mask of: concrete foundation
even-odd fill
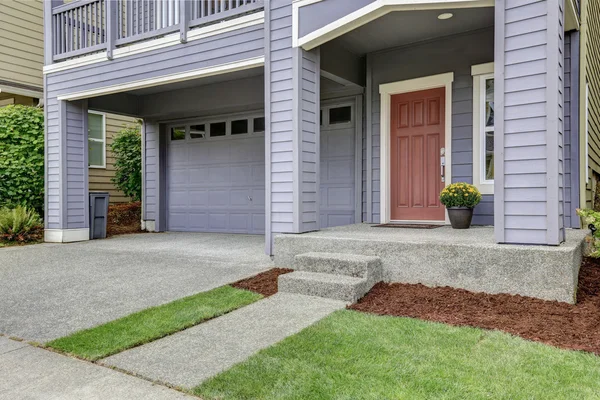
[[[493,227],[473,227],[468,230],[454,230],[446,226],[434,229],[378,228],[368,224],[358,224],[297,235],[286,234],[275,237],[275,266],[280,267],[294,268],[294,256],[307,252],[344,253],[381,257],[384,279],[388,282],[419,283],[429,286],[448,286],[478,292],[515,294],[575,304],[578,277],[582,254],[582,246],[587,230],[567,230],[566,242],[559,246],[506,245],[494,243]]]

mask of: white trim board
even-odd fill
[[[435,9],[493,7],[496,0],[376,0],[376,1],[300,38],[298,36],[298,26],[299,24],[297,8],[293,8],[293,47],[301,46],[306,50],[310,50],[320,45],[370,22],[391,12],[400,11],[435,10]],[[307,5],[313,3],[307,3],[297,6]]]
[[[239,29],[245,28],[255,25],[264,24],[264,11],[253,13],[245,16],[224,21],[220,23],[206,26],[188,31],[187,43]],[[114,49],[113,54],[113,60],[141,53],[181,44],[179,31],[162,37]],[[52,73],[108,61],[106,50],[102,52],[88,55],[64,61],[51,64],[43,67],[43,74]]]
[[[68,243],[73,242],[86,241],[90,240],[89,237],[89,228],[81,228],[77,229],[44,229],[44,241],[52,243]]]
[[[452,85],[454,80],[454,72],[442,74],[379,85],[379,90],[381,98],[380,121],[380,224],[391,222],[391,214],[390,205],[391,201],[390,192],[391,177],[390,134],[391,112],[391,99],[392,95],[443,87],[445,91],[445,154],[446,166],[445,171],[446,185],[450,184],[452,177]],[[449,225],[448,215],[446,212],[445,221]]]
[[[0,85],[0,93],[6,93],[14,95],[18,95],[22,96],[35,98],[40,99],[43,97],[43,91],[38,91],[20,88],[15,87],[6,85]]]
[[[471,71],[473,82],[473,149],[472,153],[473,167],[473,183],[479,190],[483,194],[494,195],[494,185],[493,181],[487,181],[483,179],[483,172],[482,157],[484,149],[484,142],[482,138],[481,130],[484,125],[484,113],[482,109],[482,100],[484,88],[482,85],[482,79],[494,79],[494,62],[471,66]]]
[[[199,78],[223,74],[263,66],[265,62],[265,57],[259,57],[246,59],[230,63],[222,64],[179,73],[135,81],[78,92],[65,94],[58,96],[58,100],[78,100],[98,96],[111,94],[157,86]]]

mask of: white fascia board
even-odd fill
[[[43,91],[38,91],[27,89],[20,88],[6,85],[0,85],[0,93],[4,93],[29,97],[40,99],[43,97]]]
[[[385,15],[391,12],[398,11],[412,11],[457,8],[467,8],[490,7],[494,6],[494,0],[378,0],[331,23],[301,38],[297,38],[297,29],[293,41],[294,45],[303,47],[306,50],[310,50],[333,39]]]

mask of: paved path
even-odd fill
[[[271,267],[270,258],[264,254],[264,236],[245,235],[176,233],[126,235],[104,240],[67,244],[44,244],[0,249],[0,333],[40,342],[45,342],[68,334],[74,331],[107,322],[140,310],[204,291],[253,275]]]
[[[273,296],[192,328],[137,348],[101,360],[102,364],[113,366],[135,373],[153,380],[185,388],[192,388],[208,378],[244,360],[261,349],[268,347],[301,330],[333,312],[345,307],[345,303],[340,301],[285,293],[279,293]]]
[[[13,400],[27,399],[54,400],[96,400],[182,400],[195,398],[165,387],[100,366],[63,356],[49,351],[11,340],[5,337],[0,337],[0,399]]]

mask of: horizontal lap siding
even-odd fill
[[[270,126],[270,149],[267,149],[271,158],[270,167],[271,191],[271,228],[273,233],[293,232],[294,206],[293,174],[294,154],[293,147],[295,142],[293,138],[294,110],[293,76],[294,66],[294,61],[292,45],[292,8],[290,0],[273,0],[269,2],[270,8],[269,36],[270,46],[267,62],[269,62],[269,76],[265,77],[270,104],[268,108],[270,112],[269,118]]]
[[[317,230],[319,226],[318,222],[319,214],[319,195],[317,189],[319,185],[319,165],[320,155],[319,146],[320,80],[320,57],[319,50],[308,52],[298,49],[301,60],[299,66],[301,70],[298,77],[300,85],[300,101],[299,114],[301,131],[299,140],[301,146],[300,197],[302,213],[300,219],[302,232]]]
[[[115,175],[115,160],[114,155],[111,150],[111,145],[117,134],[128,126],[135,126],[136,119],[129,117],[112,114],[106,114],[106,168],[89,168],[89,191],[97,191],[108,192],[110,196],[110,203],[122,203],[132,201],[124,193],[117,189],[115,185],[111,180]]]
[[[56,98],[47,100],[44,110],[45,111],[46,131],[46,202],[45,223],[47,228],[59,228],[61,225],[61,217],[60,213],[61,205],[61,156],[62,158],[60,143],[61,109],[59,109],[59,104]]]
[[[571,211],[572,201],[572,176],[571,163],[572,159],[571,154],[572,144],[571,133],[572,135],[571,122],[571,104],[572,100],[571,91],[571,35],[567,33],[565,36],[564,61],[564,149],[564,223],[566,227],[572,227],[572,215]]]
[[[159,155],[158,151],[159,147],[159,124],[151,121],[144,121],[144,163],[143,192],[144,220],[156,220],[157,215],[158,195]]]
[[[47,90],[50,97],[68,93],[72,93],[153,78],[229,63],[251,58],[259,57],[264,55],[264,43],[263,26],[259,24],[234,31],[221,34],[183,44],[175,45],[130,56],[53,73],[47,74]]]
[[[450,72],[454,72],[454,80],[452,92],[452,182],[462,181],[472,183],[473,179],[473,125],[473,97],[471,66],[493,61],[494,43],[493,29],[440,39],[426,43],[369,55],[370,63],[368,67],[373,73],[369,84],[371,88],[371,100],[372,202],[372,220],[367,222],[380,222],[380,103],[379,84],[406,80]],[[493,195],[484,195],[481,204],[475,209],[474,224],[493,225]],[[411,63],[402,63],[409,58]],[[396,67],[403,64],[403,68]]]
[[[502,224],[500,241],[512,243],[537,243],[544,244],[558,240],[563,223],[563,151],[562,124],[563,118],[562,105],[562,65],[564,61],[562,50],[562,12],[559,20],[553,20],[550,16],[559,14],[558,10],[548,11],[552,4],[558,8],[557,0],[541,1],[504,0],[499,6],[505,8],[500,10],[504,33],[503,44],[503,63],[498,70],[504,75],[504,104],[497,114],[497,119],[502,119],[504,156],[501,167],[495,170],[504,172],[503,187],[495,189],[502,191],[504,219]],[[501,86],[497,84],[497,90],[501,90]]]
[[[43,42],[43,2],[39,0],[6,0],[1,2],[0,9],[0,81],[22,84],[42,89],[43,84],[42,70],[44,49]]]

